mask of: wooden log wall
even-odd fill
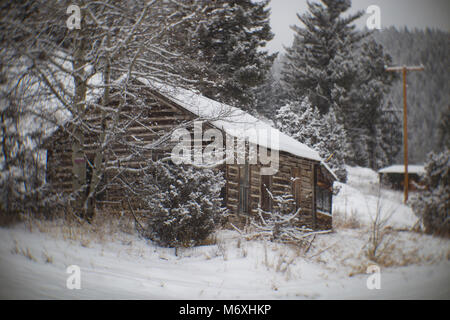
[[[299,205],[301,209],[299,224],[314,229],[331,229],[331,217],[323,214],[318,219],[315,211],[314,200],[314,192],[315,168],[319,168],[319,163],[308,159],[297,157],[283,152],[279,154],[278,172],[271,177],[271,181],[270,192],[275,196],[281,196],[285,194],[294,194],[294,183],[298,183],[300,188],[299,201]],[[226,191],[227,197],[227,206],[231,213],[235,223],[241,224],[246,222],[247,215],[239,211],[239,194],[240,186],[239,171],[244,165],[231,164],[233,165],[227,165],[226,177],[227,181]],[[249,164],[249,215],[256,215],[258,207],[262,205],[262,178],[260,171],[262,166],[259,164]],[[298,182],[293,182],[295,168],[299,173]],[[329,183],[323,175],[319,178],[327,183]]]
[[[151,143],[156,139],[184,121],[195,120],[194,115],[157,95],[152,98],[147,98],[148,106],[143,108],[132,107],[132,102],[123,108],[123,114],[119,119],[121,123],[128,123],[127,129],[118,135],[118,139],[106,150],[104,157],[110,161],[114,161],[131,154],[134,147]],[[301,224],[313,228],[326,228],[331,227],[331,218],[327,216],[323,217],[316,217],[314,202],[314,187],[315,179],[329,183],[326,176],[319,170],[316,178],[315,168],[319,168],[319,163],[311,160],[293,156],[282,151],[279,155],[278,172],[271,177],[271,191],[274,197],[293,192],[293,171],[296,167],[299,180],[299,204],[301,208]],[[223,170],[227,182],[224,192],[224,200],[232,215],[242,222],[250,215],[256,215],[258,207],[262,205],[262,180],[260,172],[261,164],[249,164],[248,179],[248,214],[239,213],[240,172],[242,166],[235,163],[222,166],[218,169]],[[49,142],[47,166],[48,172],[47,178],[56,190],[68,193],[72,192],[72,139],[68,133],[58,129]],[[98,204],[99,208],[117,212],[129,210],[129,204],[124,198],[123,181],[117,181],[117,170],[108,170],[103,182],[108,184]],[[150,157],[156,159],[172,149],[175,142],[157,151],[146,151],[141,153],[141,158],[132,157],[120,163],[121,167],[139,168],[145,165],[146,159]],[[92,162],[98,134],[87,135],[85,142],[85,149]],[[144,206],[139,204],[139,199],[130,199],[136,210],[145,213]],[[93,126],[100,126],[100,118],[94,114],[89,122]],[[132,172],[127,177],[128,182],[133,183]],[[248,144],[245,151],[248,155]]]

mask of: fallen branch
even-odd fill
[[[312,240],[308,243],[308,247],[305,249],[304,254],[305,254],[310,250],[311,246],[314,241],[316,237],[316,234],[314,234]]]
[[[235,226],[233,225],[235,224],[230,223],[231,226],[242,235],[242,231]]]

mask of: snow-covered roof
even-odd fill
[[[386,167],[379,170],[378,173],[404,173],[404,165],[391,165],[393,166]],[[424,167],[423,165],[408,165],[408,173],[415,174],[421,174],[425,172]]]
[[[259,119],[238,108],[227,105],[213,100],[193,91],[152,81],[142,78],[137,78],[140,82],[155,90],[176,104],[199,117],[208,121],[212,125],[217,128],[232,136],[246,140],[251,143],[270,149],[274,148],[269,139],[258,139],[254,132],[266,132],[269,137],[278,137],[278,143],[277,150],[285,152],[300,157],[320,162],[333,176],[337,180],[337,176],[322,159],[317,151],[287,135]]]

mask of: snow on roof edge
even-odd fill
[[[320,163],[327,169],[327,172],[328,170],[336,181],[339,181],[339,179],[332,169],[322,160]]]
[[[338,180],[331,168],[327,165],[315,150],[287,135],[238,108],[227,105],[213,100],[187,89],[173,87],[169,85],[139,77],[137,80],[157,91],[173,102],[198,116],[211,119],[209,122],[216,127],[223,130],[230,135],[236,136],[236,130],[244,135],[248,134],[249,129],[253,128],[270,130],[271,134],[278,134],[279,138],[279,151],[283,151],[293,155],[320,162],[334,177]],[[217,117],[223,111],[229,111],[225,112],[224,119]],[[247,138],[252,138],[248,135]],[[258,140],[258,145],[261,145]]]
[[[378,173],[404,173],[404,167],[403,163],[398,165],[392,165],[378,170]],[[425,170],[423,165],[408,165],[408,173],[417,174],[421,174],[425,172]]]

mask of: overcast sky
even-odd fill
[[[371,5],[376,5],[380,7],[381,13],[381,24],[382,28],[392,26],[413,28],[417,27],[423,29],[427,27],[440,29],[450,31],[450,0],[353,0],[350,12],[355,12],[359,10],[365,10]],[[283,46],[290,46],[293,39],[293,32],[290,28],[291,25],[302,23],[297,18],[296,13],[303,13],[307,11],[307,7],[306,0],[271,0],[271,25],[275,38],[267,45],[267,49],[272,52],[283,51]],[[357,27],[364,27],[369,16],[368,14],[359,19],[357,23]]]

